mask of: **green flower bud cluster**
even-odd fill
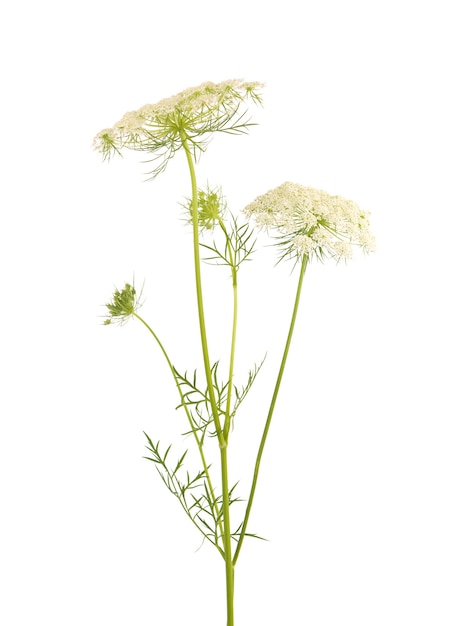
[[[140,306],[137,296],[137,292],[134,286],[126,283],[122,291],[116,290],[113,295],[112,301],[106,304],[109,315],[104,321],[104,325],[108,325],[114,322],[121,324],[125,323],[129,317],[136,313],[136,312]]]

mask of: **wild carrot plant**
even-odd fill
[[[218,84],[208,83],[185,90],[177,95],[128,113],[112,127],[99,131],[94,140],[94,147],[107,159],[128,149],[146,153],[152,179],[162,172],[177,153],[182,153],[189,170],[190,197],[184,203],[193,238],[193,261],[203,374],[179,370],[155,331],[140,314],[141,296],[134,284],[126,283],[122,289],[116,290],[106,308],[105,324],[124,323],[131,318],[137,319],[149,332],[163,356],[168,374],[173,378],[185,424],[185,434],[191,436],[200,464],[198,472],[186,470],[186,452],[174,458],[170,445],[162,446],[157,439],[146,434],[147,458],[154,464],[167,489],[175,496],[191,522],[220,555],[224,563],[225,577],[227,626],[234,626],[234,572],[245,538],[257,536],[249,531],[249,521],[257,485],[261,461],[287,360],[297,316],[305,272],[311,260],[344,259],[351,257],[353,247],[358,246],[368,252],[374,250],[374,239],[370,232],[369,215],[353,202],[316,189],[288,182],[257,197],[237,215],[229,211],[220,187],[199,186],[197,179],[198,157],[207,150],[210,139],[217,133],[246,134],[252,124],[247,116],[250,107],[261,104],[262,83],[229,80]],[[231,517],[231,505],[239,499],[229,475],[229,446],[235,416],[255,381],[263,362],[253,366],[242,385],[234,380],[238,323],[238,277],[241,267],[253,254],[256,245],[255,228],[265,229],[278,249],[278,262],[291,260],[298,273],[297,286],[284,348],[258,448],[253,455],[254,468],[243,514],[235,525]],[[208,340],[201,267],[203,261],[224,267],[231,274],[232,320],[225,372],[220,361],[212,361]]]

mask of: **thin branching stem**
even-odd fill
[[[293,334],[301,293],[303,281],[308,261],[308,256],[304,255],[302,261],[294,305],[288,334],[274,390],[261,440],[256,459],[251,488],[237,547],[234,556],[233,561],[234,565],[237,561],[245,535],[254,498],[261,461],[276,402],[286,363]]]
[[[235,357],[236,338],[237,332],[238,310],[238,298],[237,269],[236,260],[234,254],[233,246],[223,221],[220,218],[219,223],[226,239],[226,245],[228,252],[230,263],[232,278],[233,300],[233,307],[232,328],[230,354],[229,373],[227,395],[224,425],[224,436],[227,442],[229,437],[231,417],[231,403],[233,388],[233,381]]]
[[[224,421],[224,437],[228,442],[230,428],[231,416],[231,403],[233,388],[233,381],[235,357],[235,351],[237,330],[238,308],[237,272],[236,267],[232,267],[233,304],[232,336],[230,354],[229,375],[227,395],[225,420]]]
[[[200,456],[212,501],[216,513],[216,517],[221,534],[223,533],[223,530],[218,507],[217,500],[211,479],[203,448],[203,442],[199,437],[194,424],[188,407],[185,400],[176,372],[168,355],[162,343],[159,339],[157,335],[149,325],[138,313],[134,312],[133,316],[137,318],[148,330],[154,338],[164,356],[176,384],[181,401],[181,403],[184,409],[197,445],[199,450]]]

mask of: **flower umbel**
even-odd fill
[[[285,181],[282,185],[258,197],[243,210],[248,217],[254,217],[257,225],[268,230],[275,229],[280,232],[278,238],[281,249],[281,259],[285,257],[301,257],[306,255],[310,258],[314,255],[320,259],[332,257],[338,260],[351,258],[353,245],[359,246],[367,252],[375,250],[375,240],[369,229],[369,213],[362,211],[357,204],[340,196],[333,196],[324,191]]]
[[[217,83],[207,82],[197,87],[189,88],[172,97],[164,99],[156,104],[147,104],[136,111],[128,112],[110,129],[104,129],[97,134],[94,140],[94,146],[105,158],[109,158],[124,148],[153,153],[152,161],[159,161],[151,173],[153,177],[164,170],[169,160],[182,146],[183,139],[187,139],[195,152],[205,150],[210,134],[216,132],[225,132],[235,134],[245,133],[251,124],[245,119],[246,111],[241,109],[241,105],[249,100],[257,105],[261,103],[260,91],[263,85],[257,82],[247,82],[237,79]]]
[[[122,325],[135,313],[141,305],[137,296],[136,290],[134,286],[126,283],[122,291],[116,290],[113,295],[112,301],[106,304],[109,315],[105,320],[103,324],[108,325],[114,322]]]

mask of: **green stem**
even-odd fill
[[[224,424],[224,436],[227,442],[228,441],[230,428],[231,416],[231,400],[233,389],[233,379],[235,356],[238,310],[238,294],[236,269],[232,269],[233,301],[233,311],[232,334],[230,357],[229,373],[227,397],[226,408],[226,412]]]
[[[224,436],[219,417],[219,412],[215,396],[209,355],[203,301],[200,260],[198,222],[198,193],[195,170],[191,151],[184,131],[181,131],[181,136],[182,144],[184,148],[190,172],[192,191],[192,218],[193,234],[194,264],[200,332],[205,373],[208,387],[209,398],[219,444],[221,448],[227,446]]]
[[[226,585],[227,626],[234,626],[234,564],[232,560],[230,516],[230,510],[228,468],[227,447],[221,449],[221,465],[222,483],[224,526],[224,538]],[[232,276],[233,300],[233,313],[228,385],[225,416],[224,423],[224,437],[228,447],[231,416],[231,400],[233,389],[233,378],[237,327],[238,309],[237,272],[231,242],[224,224],[220,219],[218,220],[226,238],[227,246],[230,259]]]
[[[272,398],[257,456],[255,466],[250,493],[242,526],[237,547],[233,559],[233,565],[237,561],[245,535],[256,489],[261,460],[266,441],[272,418],[277,398],[283,375],[293,334],[301,293],[303,281],[308,261],[308,257],[304,256],[302,262],[297,289],[289,330]]]
[[[224,423],[224,436],[227,443],[229,437],[231,417],[231,401],[233,390],[233,378],[235,358],[235,354],[238,314],[238,297],[237,274],[237,269],[233,252],[231,241],[226,228],[222,220],[219,220],[219,224],[226,238],[226,243],[230,260],[230,264],[232,276],[233,300],[232,333],[231,337],[230,358],[228,383],[226,407]]]
[[[233,601],[234,581],[234,574],[231,549],[230,511],[227,454],[227,440],[219,418],[219,410],[215,396],[209,355],[204,312],[201,275],[199,245],[198,220],[198,193],[195,170],[192,154],[185,133],[181,130],[181,139],[185,152],[190,172],[192,188],[192,215],[195,277],[196,281],[197,300],[202,350],[210,403],[219,443],[221,462],[222,492],[223,538],[226,580],[227,615],[227,626],[234,626],[234,605]]]
[[[208,485],[208,488],[212,498],[212,503],[216,513],[216,519],[219,519],[218,524],[222,536],[223,533],[223,528],[220,519],[219,509],[211,479],[203,448],[203,440],[199,438],[193,423],[191,415],[185,401],[175,370],[169,357],[163,345],[157,335],[145,320],[134,311],[133,316],[137,318],[148,330],[152,335],[164,356],[167,363],[172,374],[179,393],[182,405],[184,409],[197,445],[199,450],[200,456]],[[220,553],[224,556],[222,549],[216,544],[216,546]],[[201,530],[196,523],[192,520],[197,527]],[[216,543],[217,541],[217,533],[216,535]]]
[[[226,584],[227,623],[227,626],[234,626],[234,562],[232,561],[231,540],[230,517],[229,505],[230,507],[229,496],[228,465],[227,458],[227,447],[220,448],[221,460],[222,488],[223,500],[224,532],[224,546],[225,562]]]

